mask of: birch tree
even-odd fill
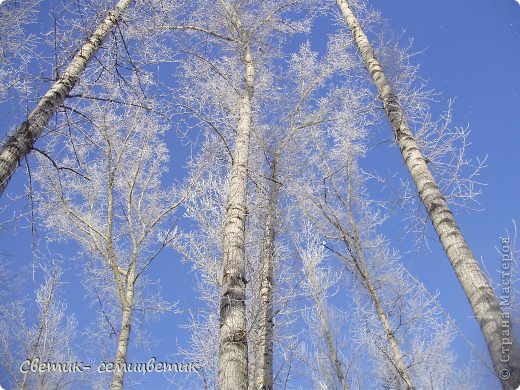
[[[125,11],[132,4],[133,0],[120,0],[75,55],[62,75],[39,101],[28,117],[3,144],[0,153],[0,195],[2,194],[14,172],[20,163],[30,151],[36,141],[41,135],[51,118],[77,83],[88,64],[100,48],[103,42],[114,28]]]
[[[247,384],[248,361],[246,307],[246,279],[245,242],[248,171],[250,148],[250,139],[255,130],[255,116],[259,113],[255,91],[267,75],[262,72],[268,59],[274,57],[284,34],[302,30],[307,24],[284,18],[285,13],[295,8],[301,2],[272,1],[262,2],[261,6],[252,2],[242,4],[220,1],[218,9],[209,4],[199,9],[198,16],[204,12],[204,21],[195,19],[181,26],[170,26],[171,29],[190,30],[207,37],[234,55],[221,58],[209,57],[209,70],[221,85],[215,85],[215,81],[211,81],[212,91],[217,93],[209,98],[207,89],[203,101],[215,102],[215,111],[232,120],[232,128],[236,133],[229,142],[221,128],[222,119],[206,118],[207,110],[191,110],[226,142],[230,161],[222,251],[222,298],[220,304],[221,327],[220,332],[220,351],[219,386],[223,388],[244,388]],[[224,128],[229,128],[229,124],[224,124]],[[230,66],[239,67],[231,70]],[[242,69],[239,74],[235,69]]]
[[[280,225],[278,203],[273,201],[272,185],[280,186],[279,182],[272,182],[270,177],[263,177],[263,170],[257,171],[258,163],[265,159],[256,139],[253,143],[253,160],[249,165],[255,168],[248,173],[255,185],[249,185],[248,208],[249,212],[246,224],[246,270],[249,276],[246,293],[248,305],[246,312],[248,325],[249,357],[249,386],[256,388],[262,383],[272,383],[276,373],[273,362],[276,343],[289,342],[284,338],[292,335],[275,335],[275,316],[283,328],[291,325],[291,307],[287,304],[294,296],[292,274],[286,261],[281,264],[280,260],[288,257],[283,245],[279,241]],[[192,346],[185,352],[189,359],[204,362],[204,375],[203,380],[205,388],[212,388],[218,368],[217,354],[218,346],[213,339],[208,343],[208,337],[218,331],[218,311],[221,267],[218,260],[221,250],[225,211],[224,206],[225,194],[220,190],[226,187],[227,165],[223,165],[222,160],[226,161],[227,150],[217,135],[213,135],[205,144],[204,152],[199,155],[191,174],[199,178],[186,204],[188,216],[200,226],[198,230],[186,232],[183,237],[181,251],[193,265],[200,277],[197,290],[206,307],[195,310],[189,325],[192,333]],[[260,357],[260,351],[268,352]]]
[[[441,319],[436,300],[423,293],[407,275],[397,255],[390,250],[386,241],[375,233],[386,218],[380,211],[381,204],[370,199],[365,186],[372,174],[363,171],[359,165],[368,145],[367,129],[374,123],[375,117],[366,107],[370,107],[370,92],[361,86],[354,66],[342,76],[348,79],[348,87],[331,89],[328,96],[320,102],[328,108],[323,121],[310,129],[308,137],[300,145],[307,158],[308,166],[297,179],[293,179],[290,190],[301,213],[297,220],[310,220],[323,239],[322,249],[339,261],[338,267],[346,271],[348,284],[340,290],[346,294],[345,300],[352,303],[354,321],[348,325],[352,335],[359,342],[356,349],[349,351],[356,361],[370,361],[374,365],[372,377],[378,378],[379,385],[394,388],[423,388],[428,377],[439,378],[438,386],[448,387],[453,370],[452,361],[446,358],[444,362],[437,360],[442,356],[451,356],[449,346],[454,332],[446,326]],[[341,376],[363,387],[367,368],[354,364],[349,369],[349,378],[336,367],[336,378],[341,384]],[[326,326],[321,326],[332,366],[341,367],[334,358],[340,355],[334,348],[331,335]],[[443,348],[427,350],[415,347],[427,344],[430,337],[437,337],[437,346],[442,339]],[[431,367],[434,374],[425,374],[426,361],[437,361],[436,365]],[[316,273],[305,274],[312,286],[321,285],[315,279]],[[318,262],[320,252],[314,243],[313,259]],[[326,325],[331,321],[321,320],[317,315],[316,320]],[[362,358],[368,349],[370,359]]]
[[[360,361],[371,362],[366,365],[350,365],[351,381],[363,387],[369,384],[364,382],[366,377],[377,378],[379,385],[394,388],[440,388],[467,387],[472,382],[456,376],[454,372],[454,357],[449,346],[454,336],[454,331],[447,322],[442,320],[440,306],[435,296],[425,292],[424,288],[408,275],[397,254],[389,249],[388,242],[373,233],[381,223],[381,216],[367,210],[374,205],[364,198],[358,187],[362,176],[352,176],[353,164],[345,173],[348,182],[343,182],[340,178],[341,169],[328,169],[324,176],[331,185],[319,189],[316,182],[313,186],[321,201],[313,200],[314,205],[304,202],[305,216],[318,225],[323,238],[322,249],[316,237],[305,253],[313,253],[311,259],[318,262],[325,250],[340,261],[347,274],[352,275],[351,282],[340,291],[348,294],[353,307],[350,313],[355,320],[349,323],[349,328],[357,345],[350,353]],[[322,313],[318,318],[321,322],[331,361],[337,368],[342,366],[332,358],[339,355],[335,348],[324,314],[327,310],[321,309]],[[315,293],[329,284],[316,282],[317,271],[305,273]],[[373,364],[372,375],[365,370]],[[341,379],[340,370],[336,368],[337,379]],[[299,192],[308,195],[303,188],[299,186]],[[342,184],[346,184],[345,190],[341,190]]]
[[[426,159],[419,148],[398,100],[378,60],[349,3],[345,0],[336,0],[339,6],[370,75],[377,89],[394,133],[395,138],[435,230],[461,284],[467,296],[485,339],[497,374],[505,388],[514,389],[520,385],[520,361],[517,341],[513,340],[507,359],[503,357],[502,332],[502,323],[504,316],[498,300],[462,234],[444,197],[430,172]]]
[[[385,331],[385,338],[389,345],[389,358],[406,388],[414,389],[405,361],[404,356],[385,309],[383,307],[380,295],[374,283],[368,267],[357,226],[353,215],[352,206],[353,197],[351,187],[347,184],[346,194],[342,197],[340,188],[333,170],[328,169],[325,175],[332,183],[330,196],[340,198],[344,210],[338,212],[334,211],[335,207],[330,204],[331,200],[318,201],[317,208],[322,212],[327,224],[330,224],[333,230],[328,230],[323,234],[330,239],[339,240],[348,252],[348,255],[340,254],[342,252],[333,249],[333,251],[346,261],[345,267],[358,279],[369,295],[378,317],[378,321]],[[339,364],[335,361],[339,378],[343,377],[343,383],[345,383],[344,374],[340,376]],[[330,334],[325,333],[328,338],[329,349],[332,349]],[[342,217],[341,212],[346,213],[346,220]],[[325,324],[325,319],[319,319]],[[315,281],[310,285],[317,285]],[[368,322],[373,326],[374,322]],[[346,170],[350,169],[347,165]]]
[[[332,45],[322,59],[318,59],[318,55],[310,50],[310,44],[306,43],[288,59],[284,69],[279,70],[280,75],[271,79],[261,91],[262,95],[258,98],[261,109],[253,146],[265,157],[250,167],[250,177],[258,191],[257,199],[264,199],[257,207],[249,206],[251,217],[259,213],[262,239],[258,254],[260,261],[257,267],[252,267],[250,280],[251,306],[258,309],[250,314],[253,321],[251,327],[253,350],[249,355],[251,360],[249,383],[250,388],[272,388],[275,375],[279,378],[279,373],[274,373],[273,355],[276,350],[280,356],[285,356],[284,348],[295,339],[280,338],[284,328],[276,329],[273,325],[276,317],[278,323],[287,322],[292,307],[297,310],[294,302],[288,302],[289,297],[296,301],[296,295],[300,293],[298,278],[301,276],[288,259],[292,257],[287,244],[290,240],[291,229],[289,221],[296,216],[292,215],[290,198],[286,190],[287,184],[307,171],[309,165],[297,163],[306,160],[307,152],[300,147],[308,142],[309,129],[328,120],[326,106],[316,103],[324,89],[332,87],[330,82],[339,68],[335,66],[338,62],[334,60],[339,48]],[[284,263],[293,268],[290,272],[284,271]],[[280,345],[276,346],[274,342],[276,336]],[[287,276],[281,278],[280,272]]]
[[[41,167],[35,176],[41,188],[38,192],[39,209],[45,225],[53,234],[54,239],[72,239],[82,247],[85,256],[92,259],[85,268],[90,292],[102,302],[102,315],[118,339],[115,351],[115,370],[110,388],[118,389],[122,388],[130,334],[136,308],[145,313],[163,313],[171,309],[172,305],[165,303],[146,281],[145,271],[159,255],[176,237],[176,228],[172,215],[185,196],[182,189],[174,186],[165,189],[161,179],[167,169],[168,153],[162,138],[161,125],[143,109],[119,110],[112,104],[93,103],[88,111],[91,122],[88,128],[80,131],[83,136],[71,138],[70,142],[64,145],[58,139],[47,147],[52,150],[63,150],[53,161],[41,155]]]
[[[249,143],[253,121],[253,95],[255,84],[255,65],[253,58],[251,43],[238,6],[221,0],[217,11],[224,25],[225,33],[217,32],[222,29],[215,25],[215,32],[210,35],[232,43],[231,49],[238,54],[233,60],[242,70],[240,77],[243,81],[236,85],[237,95],[232,98],[236,104],[235,115],[236,135],[234,139],[234,150],[230,156],[231,162],[227,195],[222,250],[222,276],[220,310],[220,344],[219,387],[223,389],[235,389],[244,388],[247,384],[247,359],[245,289],[246,278],[245,273],[245,224],[247,200],[246,194],[247,182],[247,171],[249,155]],[[187,30],[195,30],[209,31],[205,27],[193,28]]]
[[[2,309],[0,315],[0,353],[2,357],[2,366],[9,375],[11,384],[20,389],[32,388],[43,389],[49,388],[60,389],[70,389],[81,380],[82,374],[78,372],[42,371],[33,372],[29,369],[32,362],[39,365],[48,362],[56,362],[71,366],[73,362],[77,360],[72,349],[72,343],[76,333],[77,322],[73,315],[66,316],[66,305],[59,297],[64,293],[61,285],[62,271],[58,264],[42,264],[37,272],[43,274],[44,280],[35,293],[35,302],[37,306],[37,316],[30,315],[33,310],[29,309],[21,301],[14,301],[8,306]],[[32,322],[31,318],[37,319]]]
[[[310,314],[307,322],[309,326],[316,328],[320,339],[324,342],[326,351],[322,354],[326,356],[325,362],[320,357],[320,353],[316,354],[319,368],[320,367],[318,380],[319,386],[323,386],[336,388],[337,384],[344,390],[348,389],[346,372],[348,368],[338,347],[337,333],[334,329],[332,310],[327,302],[328,290],[336,286],[341,277],[341,273],[336,274],[335,270],[324,267],[325,249],[319,239],[319,234],[313,230],[312,224],[304,223],[302,232],[296,234],[295,243],[298,254],[301,258],[305,280],[305,288],[311,299],[314,307],[311,309],[314,315]],[[327,375],[323,366],[332,367],[334,371],[333,375]],[[320,351],[319,346],[314,347]],[[331,376],[335,378],[327,380]]]
[[[281,86],[274,80],[272,89],[268,94],[269,98],[265,102],[269,126],[259,141],[266,157],[267,169],[265,174],[266,200],[261,256],[260,277],[260,310],[259,327],[260,337],[258,342],[259,358],[255,365],[258,369],[258,387],[269,389],[273,387],[273,297],[278,287],[273,272],[275,258],[274,247],[277,240],[291,230],[288,220],[293,218],[290,205],[285,188],[293,178],[305,171],[309,167],[294,162],[302,158],[300,147],[308,137],[308,130],[325,120],[325,109],[316,102],[323,88],[329,87],[330,80],[337,70],[330,58],[334,57],[333,49],[324,55],[325,59],[319,60],[316,53],[312,52],[308,42],[301,46],[299,51],[293,54],[280,78]]]
[[[237,10],[224,2],[221,2],[228,17],[232,22],[232,28],[238,34],[243,55],[242,62],[245,67],[245,85],[241,93],[235,148],[233,153],[228,192],[228,197],[226,201],[226,217],[224,234],[223,251],[222,297],[220,307],[221,318],[220,341],[219,389],[238,389],[245,388],[247,383],[248,357],[246,336],[245,289],[246,278],[245,271],[245,225],[247,198],[246,192],[247,184],[247,172],[249,152],[249,142],[253,123],[252,104],[255,82],[255,67],[251,50],[250,42]]]

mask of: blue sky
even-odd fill
[[[515,0],[475,1],[373,0],[370,4],[382,13],[392,31],[403,34],[403,41],[409,37],[414,39],[414,49],[422,52],[411,61],[421,64],[420,75],[428,81],[429,87],[443,93],[439,98],[439,104],[433,107],[434,114],[439,114],[449,98],[456,98],[453,123],[459,126],[469,125],[472,132],[472,155],[488,156],[488,167],[483,171],[482,180],[486,185],[480,198],[482,212],[456,211],[456,218],[476,257],[482,259],[492,276],[500,263],[496,249],[506,228],[512,229],[511,219],[516,219],[520,224],[520,189],[518,170],[520,166],[520,121],[518,114],[520,106],[520,6]],[[403,259],[411,271],[422,280],[430,291],[440,293],[440,301],[464,334],[483,355],[487,353],[477,324],[471,317],[471,311],[446,257],[434,239],[430,246],[431,250],[404,254]],[[159,277],[164,281],[163,292],[166,297],[179,303],[180,309],[187,309],[195,303],[193,294],[180,294],[183,289],[190,291],[195,282],[195,276],[173,251],[168,251],[150,270],[150,277]],[[161,321],[151,325],[150,331],[158,342],[148,351],[137,351],[130,349],[129,360],[146,359],[151,356],[172,361],[180,346],[186,346],[187,331],[178,327],[187,318],[182,314],[165,316]],[[4,257],[18,265],[30,265],[34,260],[27,221],[9,225],[0,234],[1,249]],[[80,323],[89,319],[88,311],[75,311],[75,307],[86,307],[83,289],[76,283],[78,270],[71,266],[65,278],[73,284],[66,297],[70,312],[76,312]],[[140,378],[148,388],[163,388],[166,382],[160,374],[150,374]],[[463,362],[473,356],[459,336],[456,342],[456,351]],[[7,192],[14,194],[23,186],[25,173],[20,169]],[[5,196],[0,201],[0,207],[8,206],[1,216],[7,218],[14,203]],[[398,164],[400,157],[397,148],[392,148],[384,152]],[[316,25],[315,32],[327,31],[329,27],[325,25]],[[63,256],[73,255],[75,249],[71,245]],[[391,225],[385,233],[391,238],[398,235],[392,234]],[[16,207],[26,208],[25,200],[20,200]],[[490,376],[487,386],[497,386]],[[27,292],[36,285],[28,281]],[[0,119],[7,115],[0,106]],[[390,127],[379,130],[390,133]]]
[[[482,174],[482,180],[486,185],[480,198],[482,212],[456,211],[456,218],[476,257],[481,258],[490,274],[495,277],[500,258],[496,250],[506,228],[512,229],[511,219],[519,220],[520,216],[520,187],[518,172],[520,165],[520,121],[517,114],[520,104],[520,74],[517,69],[520,58],[520,5],[513,0],[464,2],[443,0],[435,1],[374,0],[370,3],[387,19],[392,31],[414,39],[414,49],[422,52],[411,61],[421,64],[420,75],[428,81],[429,87],[441,92],[439,110],[448,98],[455,98],[453,121],[455,125],[464,126],[468,124],[471,130],[472,154],[483,157],[488,156],[487,167]],[[432,252],[406,255],[406,261],[411,271],[421,279],[431,292],[439,291],[441,303],[454,319],[466,337],[474,343],[482,354],[486,352],[478,326],[471,316],[471,310],[447,260],[438,243],[435,239],[431,246]],[[461,338],[457,342],[457,351],[462,359],[471,355]]]

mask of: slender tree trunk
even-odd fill
[[[332,359],[336,374],[341,383],[342,389],[347,390],[348,388],[345,375],[340,361],[338,355],[336,347],[328,324],[326,320],[324,311],[320,300],[315,297],[316,308],[318,313],[319,318],[322,326],[329,351],[330,357]]]
[[[516,389],[520,384],[520,354],[517,343],[512,334],[510,317],[501,310],[500,304],[487,279],[481,270],[462,234],[444,197],[439,189],[415,140],[396,96],[378,61],[368,40],[346,0],[336,0],[354,37],[355,42],[373,81],[376,86],[403,157],[418,190],[419,194],[446,253],[467,296],[484,336],[497,374],[505,389]]]
[[[383,326],[387,340],[390,345],[393,360],[392,363],[397,371],[399,376],[404,383],[407,390],[413,390],[414,386],[409,375],[404,359],[404,356],[400,348],[396,337],[382,305],[367,268],[361,243],[361,239],[353,213],[352,208],[352,191],[350,177],[350,168],[348,164],[346,168],[348,177],[346,206],[351,230],[350,235],[351,239],[349,242],[346,232],[342,232],[346,246],[353,247],[355,256],[354,261],[355,266],[362,279],[365,284],[373,303],[380,321]]]
[[[258,363],[258,390],[273,390],[273,384],[273,298],[274,262],[276,213],[278,208],[279,188],[277,169],[278,162],[276,156],[273,160],[273,166],[270,180],[267,211],[264,229],[261,272],[260,299],[261,306],[259,320],[260,324],[259,328]]]
[[[348,386],[346,381],[346,377],[341,363],[339,359],[337,349],[325,315],[323,302],[319,292],[321,286],[318,285],[318,281],[314,275],[313,270],[304,270],[312,289],[312,297],[314,301],[323,332],[329,352],[329,357],[334,366],[335,371],[338,378],[341,383],[343,390],[347,390]]]
[[[403,355],[386,314],[382,306],[376,291],[372,285],[370,277],[367,272],[363,277],[370,295],[375,307],[378,316],[383,326],[388,342],[390,345],[393,361],[392,363],[397,371],[399,376],[403,381],[407,390],[413,390],[414,388],[413,384],[409,376],[407,368],[405,364]]]
[[[34,144],[41,135],[51,118],[76,84],[87,65],[97,52],[105,39],[117,24],[122,15],[134,0],[120,0],[74,57],[63,74],[40,100],[29,116],[27,120],[19,126],[13,135],[4,143],[0,152],[0,196],[1,196],[14,172],[20,163],[31,150]]]
[[[251,298],[250,311],[251,322],[249,326],[249,331],[247,340],[248,344],[249,361],[248,362],[248,383],[247,390],[256,390],[257,383],[258,365],[259,357],[258,359],[259,349],[259,329],[261,324],[259,319],[261,311],[260,287],[257,289],[253,289]]]
[[[126,302],[122,304],[121,330],[120,331],[115,360],[115,369],[110,390],[119,390],[123,389],[123,380],[125,372],[124,368],[126,360],[130,333],[131,329],[132,311],[133,307],[134,287],[134,283],[129,283],[126,294]]]
[[[113,274],[121,305],[122,312],[121,317],[121,326],[115,360],[115,368],[111,385],[111,390],[121,390],[123,387],[123,380],[125,372],[125,368],[126,358],[131,327],[136,272],[137,260],[137,253],[134,240],[134,246],[131,258],[130,264],[125,275],[125,281],[121,279],[122,274],[119,265],[117,264],[113,241],[114,201],[114,173],[117,168],[112,165],[112,149],[109,143],[107,143],[106,154],[106,168],[108,188],[107,199],[107,242],[108,262]]]
[[[248,385],[247,390],[255,390],[256,388],[257,369],[258,353],[259,352],[258,345],[258,334],[250,334],[248,338],[249,359],[248,378]],[[256,319],[257,317],[256,313],[253,312],[251,318]]]
[[[125,366],[127,359],[127,353],[131,327],[133,308],[136,277],[137,257],[137,252],[132,253],[132,259],[129,267],[127,271],[125,280],[126,288],[122,287],[119,289],[121,290],[125,289],[124,296],[121,302],[122,309],[121,320],[121,329],[119,335],[115,360],[115,368],[111,386],[111,390],[123,390],[123,381],[125,373]],[[123,283],[120,279],[117,283]]]
[[[37,357],[43,360],[45,356],[39,356],[37,355],[41,340],[44,335],[48,326],[49,309],[54,299],[54,295],[55,287],[57,281],[56,274],[54,274],[51,283],[51,288],[48,296],[42,309],[41,308],[40,322],[35,342],[34,343],[29,357],[32,362],[36,357]],[[19,388],[23,390],[26,388],[27,383],[30,371],[26,370],[24,374],[22,382]],[[40,384],[44,383],[40,379]]]
[[[392,363],[397,371],[399,376],[403,381],[407,390],[413,390],[414,388],[413,384],[409,376],[407,367],[406,367],[403,354],[393,331],[390,323],[375,289],[372,284],[372,282],[364,261],[363,255],[359,253],[360,248],[357,236],[355,236],[356,256],[358,257],[356,261],[359,265],[358,271],[359,271],[369,293],[380,321],[383,326],[387,340],[390,346],[393,360]]]
[[[245,389],[248,384],[248,356],[246,332],[246,308],[245,304],[246,292],[245,257],[245,223],[247,204],[247,169],[249,157],[249,145],[252,122],[252,101],[254,86],[255,69],[249,45],[249,41],[235,12],[228,7],[225,3],[221,2],[230,14],[237,29],[241,30],[243,46],[243,60],[246,69],[245,80],[245,87],[240,102],[236,141],[231,169],[226,210],[223,251],[223,268],[222,291],[220,306],[220,362],[218,383],[221,390],[236,390]]]

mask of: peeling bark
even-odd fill
[[[88,40],[80,49],[61,76],[40,100],[25,122],[21,124],[2,146],[0,153],[0,197],[4,191],[16,169],[32,148],[45,129],[51,118],[70,93],[86,68],[88,63],[95,55],[103,42],[116,25],[123,14],[134,0],[121,0],[110,12]]]
[[[463,236],[444,197],[436,183],[431,173],[408,124],[401,106],[380,64],[375,56],[374,51],[349,5],[346,0],[336,0],[352,33],[357,47],[369,72],[370,76],[378,91],[402,155],[418,190],[421,199],[442,245],[467,296],[485,339],[497,374],[505,389],[516,389],[520,384],[520,353],[517,342],[512,335],[511,322],[505,323],[507,316],[502,310],[498,300]],[[506,337],[511,345],[504,345],[502,337],[506,333],[511,336]],[[509,350],[504,352],[504,347]]]

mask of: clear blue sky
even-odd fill
[[[512,228],[511,220],[516,219],[520,225],[520,188],[518,170],[520,166],[520,33],[520,6],[515,0],[475,1],[372,0],[372,6],[381,11],[393,31],[414,38],[414,48],[423,52],[412,60],[421,64],[420,75],[429,81],[429,86],[443,93],[439,98],[441,102],[433,111],[438,114],[449,98],[456,97],[454,124],[462,126],[469,124],[472,131],[472,153],[479,156],[488,155],[488,167],[483,171],[482,181],[487,183],[479,200],[484,211],[477,213],[456,212],[456,217],[476,257],[482,258],[491,275],[499,266],[499,257],[495,249],[499,244],[506,228]],[[431,246],[431,254],[425,251],[404,255],[404,259],[410,270],[422,280],[431,292],[439,291],[441,302],[469,340],[474,343],[483,355],[487,354],[476,322],[471,317],[471,311],[446,257],[435,240]],[[160,277],[164,283],[163,292],[168,299],[179,301],[180,308],[186,310],[196,302],[191,294],[181,294],[181,290],[191,291],[195,279],[188,266],[181,264],[179,256],[170,251],[164,255],[150,271],[150,277]],[[177,326],[185,321],[185,315],[167,315],[149,329],[159,343],[144,352],[130,349],[129,360],[145,360],[151,356],[172,361],[180,346],[186,347],[187,332]],[[31,264],[33,260],[30,231],[19,227],[26,224],[10,225],[0,233],[1,250],[5,257],[19,264]],[[70,312],[76,312],[81,324],[89,319],[90,313],[75,308],[85,307],[84,294],[76,279],[77,269],[71,269],[66,276],[73,286],[66,297]],[[164,388],[166,382],[160,373],[140,377],[147,388]],[[459,337],[456,343],[456,351],[463,362],[472,355]],[[22,185],[25,174],[21,169],[7,192],[14,193]],[[12,204],[5,196],[0,201],[0,207],[8,206],[1,216],[8,218]],[[396,148],[389,150],[388,155],[398,163],[400,157]],[[328,31],[328,25],[316,25],[315,33]],[[390,128],[381,128],[381,132],[390,132]],[[0,118],[4,118],[5,112],[0,112]],[[387,235],[392,238],[392,232],[388,230]],[[320,24],[327,22],[320,18]]]
[[[518,170],[520,166],[520,120],[518,116],[520,105],[520,5],[514,0],[485,1],[481,0],[468,2],[441,0],[435,2],[422,0],[375,0],[370,3],[388,20],[392,31],[404,34],[403,39],[413,37],[415,50],[423,52],[412,60],[422,65],[420,75],[428,81],[430,87],[443,93],[436,113],[449,98],[456,98],[454,109],[454,124],[460,126],[469,125],[471,130],[472,154],[482,157],[488,155],[488,167],[483,171],[482,180],[486,185],[480,198],[482,212],[468,214],[463,211],[456,211],[456,217],[476,257],[482,258],[490,274],[495,278],[500,258],[495,248],[500,245],[499,237],[503,236],[505,228],[512,229],[511,219],[520,219],[520,186]],[[467,338],[477,345],[482,354],[486,352],[478,326],[471,316],[471,311],[446,257],[435,239],[431,246],[432,252],[406,255],[405,259],[411,270],[423,281],[430,291],[440,291],[440,302],[455,320]],[[457,343],[457,351],[462,360],[470,355],[464,343],[459,339]]]

